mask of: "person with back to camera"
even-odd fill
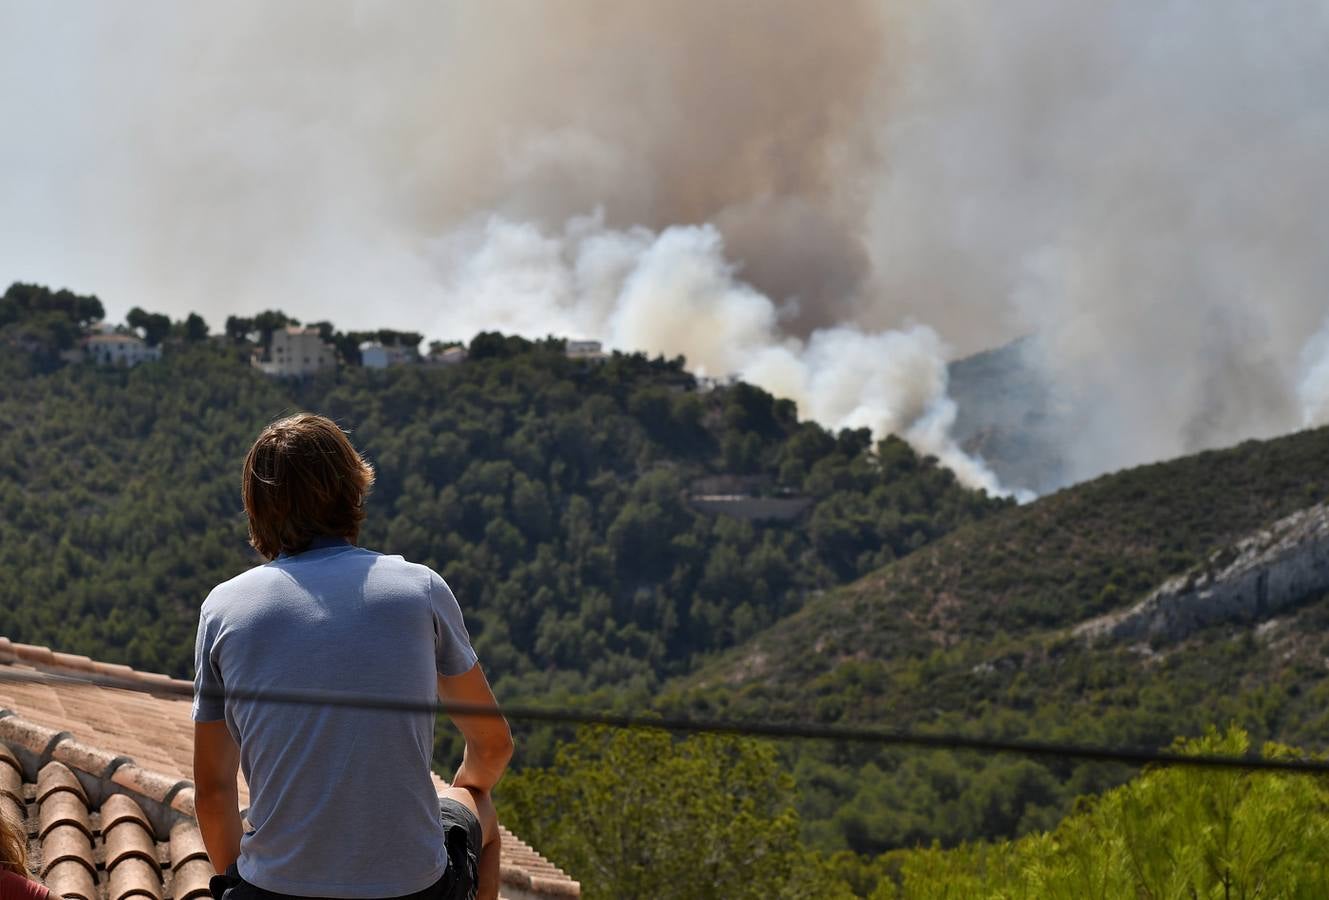
[[[356,546],[373,471],[332,420],[304,413],[275,422],[261,432],[244,463],[243,495],[252,546],[269,561],[216,587],[202,606],[196,648],[194,772],[198,823],[217,875],[212,892],[229,900],[278,897],[443,899],[497,897],[499,870],[498,822],[490,794],[512,756],[511,732],[502,716],[452,715],[465,740],[465,754],[449,789],[439,796],[430,776],[434,718],[430,713],[346,706],[267,702],[248,693],[267,690],[331,692],[423,703],[439,698],[454,703],[494,707],[496,701],[472,648],[456,598],[441,577],[430,568]],[[249,831],[242,834],[236,776],[241,767],[250,790]]]

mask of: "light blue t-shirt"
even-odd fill
[[[456,599],[442,578],[429,568],[332,540],[319,540],[307,552],[279,558],[217,586],[203,604],[197,638],[194,720],[224,720],[240,747],[242,770],[250,789],[249,830],[242,838],[238,870],[248,882],[270,891],[300,896],[344,898],[397,897],[431,886],[446,870],[447,858],[436,790],[430,776],[434,718],[426,713],[274,702],[227,695],[224,701],[206,694],[219,691],[333,692],[424,703],[437,700],[437,676],[468,672],[477,662]]]

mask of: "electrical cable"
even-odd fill
[[[230,688],[220,691],[204,690],[203,697],[283,704],[315,705],[434,715],[503,717],[509,720],[583,726],[594,725],[623,729],[654,729],[687,734],[721,734],[772,739],[815,740],[921,749],[970,751],[1128,764],[1135,766],[1156,765],[1329,775],[1329,760],[1308,758],[1270,758],[1253,755],[1199,755],[1175,751],[1046,741],[990,738],[950,733],[927,733],[802,722],[769,722],[741,719],[713,719],[663,715],[637,715],[521,705],[480,706],[442,701],[427,702],[334,691]],[[78,685],[191,698],[195,692],[186,686],[165,682],[154,683],[81,673],[76,675],[0,668],[0,681],[48,685]]]

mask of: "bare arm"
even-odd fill
[[[513,743],[508,723],[502,716],[453,714],[451,718],[466,740],[463,761],[453,779],[452,786],[469,788],[485,793],[489,792],[500,780],[513,754]],[[478,663],[462,675],[437,677],[439,698],[444,702],[496,708],[497,703],[481,667]]]
[[[210,859],[217,872],[222,873],[239,858],[242,828],[237,783],[239,750],[224,721],[195,722],[194,755],[195,806],[200,830]]]

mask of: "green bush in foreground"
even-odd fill
[[[1321,898],[1329,896],[1329,781],[1325,777],[1228,769],[1156,768],[1097,798],[1081,798],[1077,810],[1054,829],[1011,841],[893,851],[873,859],[840,852],[827,859],[799,845],[794,783],[767,742],[705,736],[677,740],[664,733],[586,729],[559,750],[554,767],[521,772],[504,782],[499,799],[502,817],[583,883],[585,897],[844,898],[855,894],[877,900],[1073,900],[1131,898],[1162,900],[1251,900],[1255,898]],[[1177,744],[1180,751],[1200,755],[1244,755],[1250,746],[1247,734],[1236,729]],[[1288,747],[1270,744],[1263,751],[1269,757],[1295,755]]]
[[[889,853],[878,862],[891,873],[871,895],[876,900],[891,898],[1028,898],[1076,900],[1083,898],[1321,898],[1329,896],[1329,860],[1324,851],[1329,832],[1329,785],[1323,777],[1212,769],[1159,768],[1082,806],[1053,830],[1011,842],[968,845],[953,850],[927,849]],[[1248,735],[1235,729],[1179,745],[1185,753],[1235,755],[1248,751]],[[1266,756],[1289,755],[1290,749],[1271,744],[1263,748]]]
[[[781,767],[770,743],[704,734],[679,741],[661,730],[614,731],[589,727],[560,748],[552,768],[526,770],[510,776],[500,786],[499,807],[504,820],[582,883],[585,898],[783,898],[852,898],[847,886],[827,876],[819,856],[800,847],[793,778]]]

